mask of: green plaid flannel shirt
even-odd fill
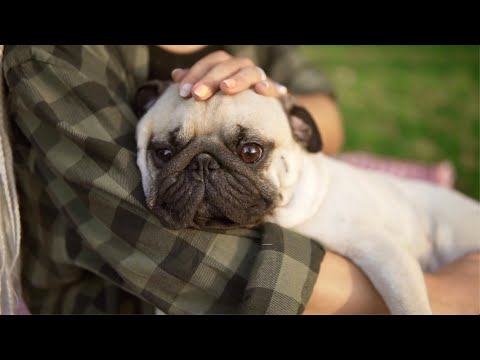
[[[136,89],[147,78],[149,58],[147,46],[6,46],[3,73],[7,82],[17,185],[19,191],[23,233],[22,256],[22,280],[25,299],[32,313],[153,313],[155,306],[169,314],[295,314],[302,313],[311,295],[324,252],[322,247],[312,240],[272,224],[264,224],[254,229],[238,229],[226,231],[170,230],[162,227],[157,218],[146,208],[136,161],[135,127],[137,120],[130,106]],[[288,46],[229,46],[228,50],[240,56],[249,56],[266,69],[269,75],[288,86],[294,92],[331,91],[331,87]]]

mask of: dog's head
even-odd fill
[[[218,93],[207,101],[197,101],[180,97],[178,93],[178,85],[152,81],[138,89],[135,106],[138,115],[141,119],[137,127],[138,163],[142,176],[143,187],[149,208],[157,215],[164,225],[170,228],[221,228],[257,225],[278,206],[288,201],[287,195],[298,179],[300,172],[300,157],[306,152],[319,152],[322,146],[321,137],[309,113],[286,97],[279,99],[259,95],[250,90],[231,96]]]

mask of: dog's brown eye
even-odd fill
[[[241,149],[240,150],[239,155],[245,163],[253,163],[257,161],[261,156],[263,151],[261,147],[258,145],[254,143],[248,143],[244,145],[243,145]]]
[[[170,149],[166,148],[160,148],[155,150],[155,154],[157,158],[163,162],[167,162],[171,160],[173,156],[173,152]]]

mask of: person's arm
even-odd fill
[[[341,114],[335,100],[330,96],[320,93],[311,93],[313,94],[294,95],[298,102],[307,108],[312,115],[319,129],[322,139],[324,145],[322,151],[328,155],[335,155],[340,152],[344,143],[344,129]]]
[[[432,308],[434,314],[480,314],[480,252],[475,252],[463,256],[451,263],[446,265],[435,273],[425,273],[425,278]]]
[[[321,266],[321,270],[317,279],[312,296],[307,304],[304,315],[318,314],[390,314],[382,298],[362,271],[357,266],[347,259],[334,253],[327,251]],[[480,252],[468,254],[445,266],[435,273],[425,273],[424,276],[431,306],[434,314],[480,314]]]
[[[114,313],[136,311],[121,299],[140,299],[170,314],[239,313],[296,314],[302,312],[312,292],[323,253],[322,247],[315,242],[272,224],[266,224],[257,229],[241,229],[211,232],[187,229],[176,232],[162,227],[158,219],[146,208],[139,169],[136,164],[135,128],[137,121],[130,104],[142,73],[137,60],[144,60],[147,54],[139,52],[140,47],[94,46],[10,46],[5,48],[4,72],[9,90],[9,115],[15,130],[16,173],[21,196],[23,281],[27,303],[33,313]]]

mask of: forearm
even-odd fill
[[[306,307],[304,314],[384,314],[388,313],[388,309],[382,299],[369,280],[359,268],[349,260],[332,252],[327,251],[321,264],[320,272],[311,297]]]
[[[340,151],[344,142],[344,132],[341,115],[335,101],[329,96],[319,93],[309,94],[295,95],[295,98],[304,106],[308,109],[314,118],[321,134],[324,146],[323,151],[329,155],[334,155]]]
[[[348,259],[331,252],[326,252],[312,295],[306,307],[304,314],[390,314],[383,300],[370,281],[360,269]],[[425,273],[424,275],[431,306],[434,314],[480,314],[480,252],[467,255],[444,267],[435,273]]]
[[[466,255],[445,266],[435,273],[426,273],[425,278],[430,300],[431,307],[434,314],[480,314],[480,252],[475,252]]]

